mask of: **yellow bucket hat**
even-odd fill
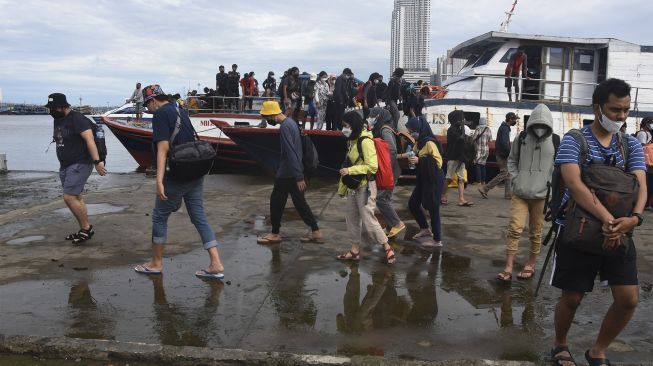
[[[278,102],[274,101],[265,101],[262,106],[260,113],[261,115],[266,116],[277,115],[282,113],[280,108]]]

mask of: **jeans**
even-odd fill
[[[272,228],[272,233],[278,234],[281,226],[281,220],[288,196],[290,194],[292,201],[300,216],[306,225],[310,226],[312,231],[320,230],[316,220],[305,198],[304,193],[299,191],[295,178],[276,178],[270,200],[270,217]]]
[[[442,171],[438,169],[435,185],[436,189],[435,196],[435,202],[431,203],[433,207],[428,210],[431,221],[431,228],[433,235],[433,239],[437,241],[441,241],[441,230],[440,207],[440,198],[444,185],[444,177]],[[422,195],[421,191],[423,188],[418,177],[417,183],[409,199],[409,208],[411,212],[421,229],[425,229],[429,227],[422,208]]]
[[[389,189],[387,190],[378,190],[377,195],[376,202],[376,206],[383,217],[388,228],[396,227],[401,221],[396,212],[393,205],[393,189]]]
[[[485,183],[487,182],[486,177],[486,166],[484,165],[478,164],[474,164],[475,168],[475,175],[476,181],[481,183]]]
[[[152,242],[155,244],[165,244],[167,237],[167,222],[171,213],[177,211],[181,206],[183,198],[189,217],[199,233],[203,243],[203,247],[207,250],[218,245],[214,233],[207,220],[203,205],[203,178],[191,181],[178,181],[164,177],[163,183],[167,200],[162,202],[157,195],[152,215]]]

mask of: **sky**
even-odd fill
[[[344,67],[350,67],[358,78],[365,79],[374,71],[388,75],[390,52],[390,24],[394,0],[291,0],[264,1],[260,0],[205,1],[165,0],[63,0],[57,1],[17,0],[0,0],[0,87],[4,102],[21,102],[45,104],[49,92],[64,92],[71,104],[88,104],[96,106],[118,105],[131,95],[136,83],[159,84],[168,93],[184,93],[188,90],[215,86],[215,74],[220,64],[224,64],[228,72],[232,63],[238,63],[240,73],[254,71],[259,82],[264,81],[268,71],[274,71],[278,77],[289,67],[298,66],[301,71],[340,73]],[[520,0],[510,27],[510,32],[542,35],[616,38],[641,45],[653,45],[650,23],[653,18],[653,6],[649,0]],[[437,58],[455,45],[486,32],[497,30],[514,0],[431,0],[430,61],[433,66]]]

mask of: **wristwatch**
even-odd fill
[[[635,213],[631,214],[631,217],[637,217],[638,221],[637,225],[636,226],[638,227],[642,225],[644,220],[642,214],[638,213]]]
[[[100,160],[96,160],[92,161],[94,165],[97,165],[103,161]]]

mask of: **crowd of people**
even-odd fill
[[[575,246],[574,240],[562,240],[555,247],[556,253],[552,284],[563,291],[555,310],[555,338],[550,358],[559,365],[575,365],[567,337],[577,309],[586,293],[592,291],[597,274],[611,288],[614,301],[607,313],[595,342],[584,356],[592,364],[610,364],[605,360],[608,347],[630,320],[638,301],[637,256],[631,233],[644,221],[642,214],[653,202],[646,175],[647,168],[643,147],[652,143],[651,119],[644,120],[640,131],[634,136],[618,133],[630,109],[630,86],[622,80],[608,79],[597,86],[593,95],[594,122],[579,130],[570,132],[561,139],[553,133],[551,110],[544,104],[539,104],[532,112],[524,131],[510,141],[510,129],[519,119],[514,113],[508,113],[498,132],[496,156],[500,169],[499,175],[486,184],[485,166],[489,153],[488,144],[492,137],[484,119],[474,131],[467,131],[464,111],[456,110],[448,115],[447,147],[445,152],[421,113],[423,102],[421,89],[408,98],[415,101],[402,109],[410,116],[406,128],[416,142],[410,151],[400,152],[396,138],[400,99],[402,69],[396,70],[384,92],[385,108],[377,106],[381,75],[372,73],[357,96],[352,85],[353,72],[347,67],[339,77],[322,72],[307,80],[315,82],[311,94],[301,87],[298,68],[292,67],[282,78],[278,88],[280,100],[263,102],[260,114],[270,125],[280,125],[280,161],[270,199],[271,232],[257,238],[258,244],[282,244],[281,227],[283,214],[289,194],[299,215],[311,231],[301,242],[320,244],[326,240],[306,199],[307,178],[303,162],[303,143],[298,121],[299,111],[313,103],[317,128],[340,129],[347,139],[346,158],[339,172],[338,194],[346,200],[345,215],[350,244],[336,259],[344,261],[359,261],[364,237],[383,248],[384,260],[390,266],[400,259],[389,241],[407,228],[395,209],[393,191],[401,172],[398,161],[405,158],[416,170],[416,182],[407,205],[420,230],[412,238],[425,248],[436,249],[444,246],[439,207],[447,202],[446,188],[457,180],[459,207],[474,206],[465,198],[466,164],[472,160],[477,179],[483,184],[479,190],[481,198],[489,199],[488,192],[502,181],[506,187],[505,198],[511,200],[506,239],[505,266],[495,279],[501,282],[511,282],[521,233],[528,221],[530,246],[528,259],[516,276],[524,281],[534,277],[551,186],[557,176],[564,182],[559,205],[554,208],[553,225],[558,228],[556,239],[564,238],[564,225],[573,225],[577,217],[567,213],[579,207],[586,212],[583,223],[595,220],[600,239],[597,243],[600,253],[592,253]],[[203,178],[191,181],[178,181],[166,175],[166,159],[171,146],[194,139],[189,115],[155,84],[142,89],[143,104],[153,115],[153,141],[156,151],[156,197],[152,217],[152,259],[134,268],[140,274],[157,275],[163,272],[163,247],[167,240],[167,219],[183,201],[209,255],[209,266],[196,272],[196,276],[207,279],[223,279],[225,268],[220,259],[216,237],[206,218],[203,203]],[[49,96],[48,107],[53,118],[64,200],[78,221],[81,230],[65,238],[79,244],[92,238],[95,229],[89,223],[81,192],[94,166],[99,175],[106,174],[89,126],[82,115],[71,110],[63,94],[56,93]],[[586,172],[596,165],[607,166],[630,173],[638,186],[632,208],[627,215],[613,215],[607,204],[600,200],[584,178]],[[378,188],[376,176],[380,168],[376,138],[387,143],[394,185]],[[217,88],[233,95],[238,73],[234,64],[231,73],[216,77]],[[250,72],[249,81],[240,84],[244,90],[257,89],[254,74]],[[270,73],[263,86],[268,94],[277,86]],[[473,159],[466,156],[465,146],[471,142],[476,147]],[[358,99],[362,102],[363,110],[344,110]],[[383,218],[384,228],[375,215],[377,208]],[[177,131],[173,133],[177,124],[191,126]]]

